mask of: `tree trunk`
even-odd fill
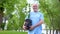
[[[56,30],[56,34],[58,34],[58,30]]]
[[[50,30],[50,34],[51,34],[51,28]]]
[[[46,27],[46,34],[48,34],[47,24]]]
[[[60,34],[60,28],[58,31],[58,34]]]
[[[3,20],[3,16],[1,12],[0,13],[0,29],[1,31],[2,27],[1,28]]]
[[[3,18],[1,12],[0,15],[0,25],[3,21]]]
[[[2,27],[3,22],[3,18],[4,14],[3,16],[4,12],[3,14],[4,8],[2,7],[0,7],[0,30]]]
[[[48,34],[48,28],[46,31],[46,34]]]
[[[54,28],[53,30],[53,34],[54,34]]]
[[[59,33],[60,34],[60,30]]]

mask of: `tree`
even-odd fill
[[[59,0],[39,0],[40,4],[40,8],[43,12],[45,15],[45,20],[46,24],[50,27],[49,28],[54,30],[57,29],[55,30],[59,29],[60,31],[60,24],[59,26],[60,22],[59,24],[60,20],[59,22],[60,18],[59,20],[60,15],[59,17],[60,7],[60,6],[59,2],[60,4]],[[51,32],[50,31],[50,33],[51,33]]]
[[[22,13],[22,9],[23,9],[23,7],[25,7],[26,6],[26,0],[0,0],[1,2],[0,2],[0,6],[1,8],[0,8],[1,11],[0,11],[0,16],[1,18],[0,18],[0,22],[2,22],[3,21],[2,18],[3,18],[3,16],[5,16],[8,17],[8,22],[9,22],[8,25],[11,21],[10,21],[12,18],[14,19],[13,17],[14,17],[12,14],[12,12],[14,12],[15,10],[18,10],[17,12],[18,12],[19,15],[21,17],[21,14],[20,13]],[[19,18],[20,21],[22,21],[23,19],[21,20],[21,18]],[[22,14],[23,16],[24,14]],[[17,6],[15,7],[15,6]],[[4,13],[4,12],[6,12]],[[20,22],[19,23],[20,24]],[[17,7],[17,8],[16,8]],[[3,15],[4,14],[4,15]],[[16,17],[16,16],[15,17]],[[22,17],[23,18],[23,17]],[[17,19],[17,18],[16,19]],[[15,20],[16,21],[16,20]],[[10,27],[10,26],[9,27]]]

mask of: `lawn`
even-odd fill
[[[0,31],[0,34],[27,34],[27,32],[23,32],[11,31]]]

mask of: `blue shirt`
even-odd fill
[[[32,21],[32,26],[37,25],[35,24],[39,23],[40,20],[44,20],[43,14],[40,12],[30,12],[30,18]],[[35,30],[29,31],[28,30],[28,34],[41,34],[42,30],[42,25],[39,26],[34,29]]]

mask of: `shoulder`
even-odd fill
[[[37,12],[41,15],[43,15],[43,13],[41,12]]]
[[[33,11],[29,12],[32,13],[33,13]]]
[[[30,12],[30,14],[34,13],[35,12]]]

